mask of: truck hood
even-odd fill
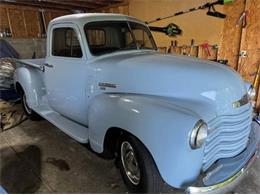
[[[225,65],[205,60],[199,60],[194,58],[174,55],[164,55],[157,52],[144,51],[142,52],[133,52],[109,55],[97,60],[93,62],[93,67],[97,74],[97,83],[105,83],[112,84],[115,88],[107,87],[104,89],[97,88],[103,92],[135,94],[154,96],[159,96],[162,100],[171,102],[179,105],[202,116],[208,120],[219,115],[234,113],[233,103],[241,99],[246,93],[245,83],[237,73]]]

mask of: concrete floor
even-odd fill
[[[0,133],[0,184],[10,193],[128,193],[123,183],[118,169],[114,167],[114,162],[105,160],[98,157],[92,152],[84,146],[70,138],[48,122],[44,120],[36,122],[28,120],[16,127],[7,131]],[[248,175],[242,183],[235,189],[235,193],[260,193],[260,160],[258,159],[254,166],[250,171]]]

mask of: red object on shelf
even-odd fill
[[[202,48],[206,50],[208,56],[212,56],[211,55],[209,48],[209,44],[208,43],[204,43],[200,46],[202,46]]]

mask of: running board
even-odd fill
[[[33,110],[51,123],[55,126],[62,130],[65,133],[74,139],[81,143],[88,143],[88,128],[77,123],[69,119],[68,119],[49,108],[49,107],[45,105],[43,105],[33,108]]]

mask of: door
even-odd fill
[[[66,117],[79,123],[87,126],[88,101],[89,101],[92,83],[93,79],[86,63],[86,57],[82,43],[80,32],[76,25],[70,24],[63,25],[59,24],[52,27],[49,32],[50,36],[48,41],[49,49],[45,64],[45,81],[49,105],[53,110]]]

